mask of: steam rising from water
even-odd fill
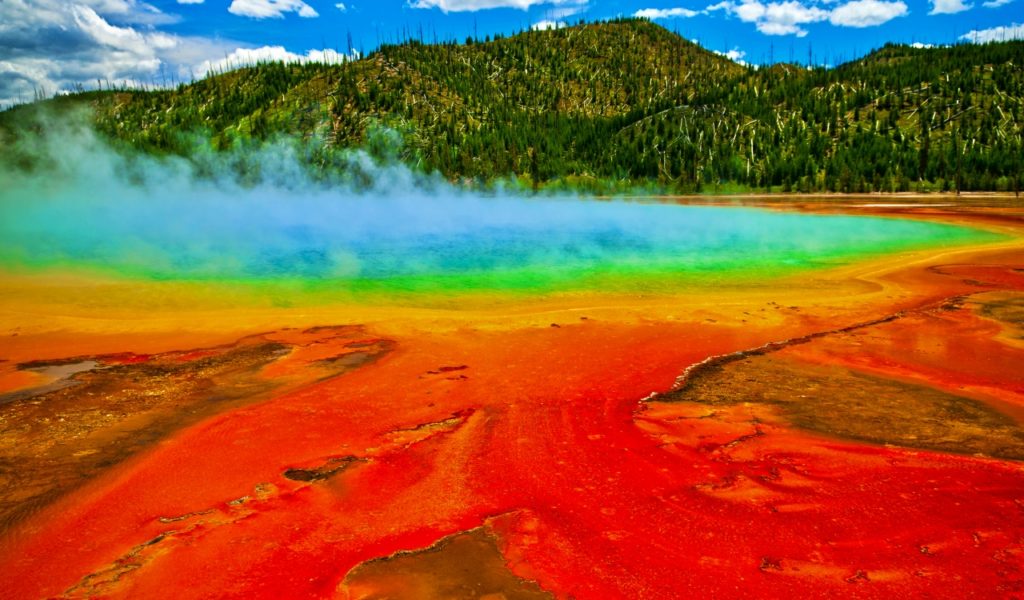
[[[735,271],[761,274],[844,259],[848,256],[964,237],[964,230],[932,224],[864,218],[807,216],[734,208],[714,208],[560,198],[522,198],[510,192],[483,194],[454,187],[437,178],[418,175],[394,163],[379,162],[358,151],[345,155],[343,174],[327,183],[311,179],[295,143],[286,141],[246,153],[202,154],[191,160],[129,156],[114,151],[85,129],[33,141],[35,152],[53,161],[45,173],[24,174],[7,167],[0,174],[5,183],[0,194],[0,265],[10,269],[68,267],[160,279],[265,280],[290,279],[335,281],[342,287],[388,282],[411,289],[431,281],[431,288],[555,289],[580,285],[636,285],[641,275],[669,278]],[[245,186],[230,174],[241,165],[260,182]]]

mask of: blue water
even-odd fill
[[[896,219],[778,212],[747,208],[692,206],[636,202],[497,198],[455,193],[433,195],[425,193],[373,197],[317,192],[304,193],[264,190],[234,193],[202,189],[183,197],[131,189],[100,198],[86,190],[33,198],[0,197],[0,262],[8,268],[72,267],[147,278],[242,280],[250,279],[373,280],[443,276],[482,276],[487,282],[452,281],[452,285],[521,286],[527,278],[549,285],[571,285],[572,280],[607,273],[693,274],[734,269],[774,272],[782,269],[827,265],[865,255],[933,244],[953,244],[978,240],[986,234],[948,225]]]

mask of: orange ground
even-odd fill
[[[346,574],[365,561],[430,546],[446,536],[488,525],[511,571],[559,597],[596,598],[766,597],[1024,597],[1024,467],[1018,462],[844,441],[753,418],[742,404],[714,415],[690,403],[643,402],[654,392],[668,391],[685,368],[709,357],[909,311],[912,315],[865,330],[854,344],[829,339],[786,351],[812,363],[839,364],[990,400],[1024,422],[1024,348],[1006,325],[966,310],[944,314],[915,310],[961,295],[1024,289],[1024,245],[1020,238],[995,247],[951,253],[921,252],[782,281],[755,289],[707,291],[670,298],[552,298],[499,309],[475,306],[455,312],[339,307],[254,313],[209,310],[175,316],[140,314],[101,322],[60,305],[0,304],[0,325],[21,328],[4,350],[10,364],[30,359],[119,352],[150,353],[206,347],[270,329],[300,342],[302,327],[363,323],[368,340],[389,339],[396,345],[384,358],[337,377],[301,384],[271,399],[206,418],[92,479],[0,537],[0,578],[5,598],[73,597],[196,598],[374,597],[374,590],[346,585]],[[1020,235],[1024,222],[1009,211],[930,212],[922,217],[971,222]],[[312,346],[264,369],[266,378],[297,378],[323,355]],[[318,481],[297,481],[281,475],[289,469],[318,469],[333,459],[351,461],[340,474]],[[0,374],[5,391],[33,383],[9,369]],[[30,298],[34,281],[22,281],[21,292]]]

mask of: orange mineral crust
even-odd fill
[[[214,598],[566,598],[1017,597],[1024,594],[1024,285],[1024,225],[1012,211],[888,209],[879,212],[986,227],[1012,237],[977,248],[915,250],[746,285],[698,288],[654,295],[584,292],[487,304],[478,296],[461,309],[359,305],[181,310],[101,320],[61,307],[58,327],[49,326],[45,314],[0,301],[0,323],[22,327],[0,368],[5,492],[13,499],[0,531],[0,577],[6,597]],[[148,432],[147,442],[111,453],[134,433]],[[26,280],[18,288],[25,299],[44,294]],[[63,476],[81,463],[91,465],[76,479]]]

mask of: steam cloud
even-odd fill
[[[376,159],[365,152],[346,152],[331,158],[337,163],[328,176],[313,176],[308,168],[310,147],[287,140],[236,152],[216,153],[200,142],[191,158],[142,156],[113,148],[85,126],[65,122],[38,128],[43,134],[23,137],[12,156],[31,157],[32,170],[6,158],[0,166],[0,267],[17,270],[50,267],[83,267],[119,275],[198,280],[305,279],[338,281],[434,278],[442,288],[451,277],[472,277],[477,287],[558,287],[581,278],[621,272],[708,273],[724,269],[773,270],[782,265],[804,265],[949,234],[938,225],[846,217],[818,217],[747,210],[559,198],[525,198],[511,191],[477,192],[452,186],[439,177],[414,173],[395,161]]]

